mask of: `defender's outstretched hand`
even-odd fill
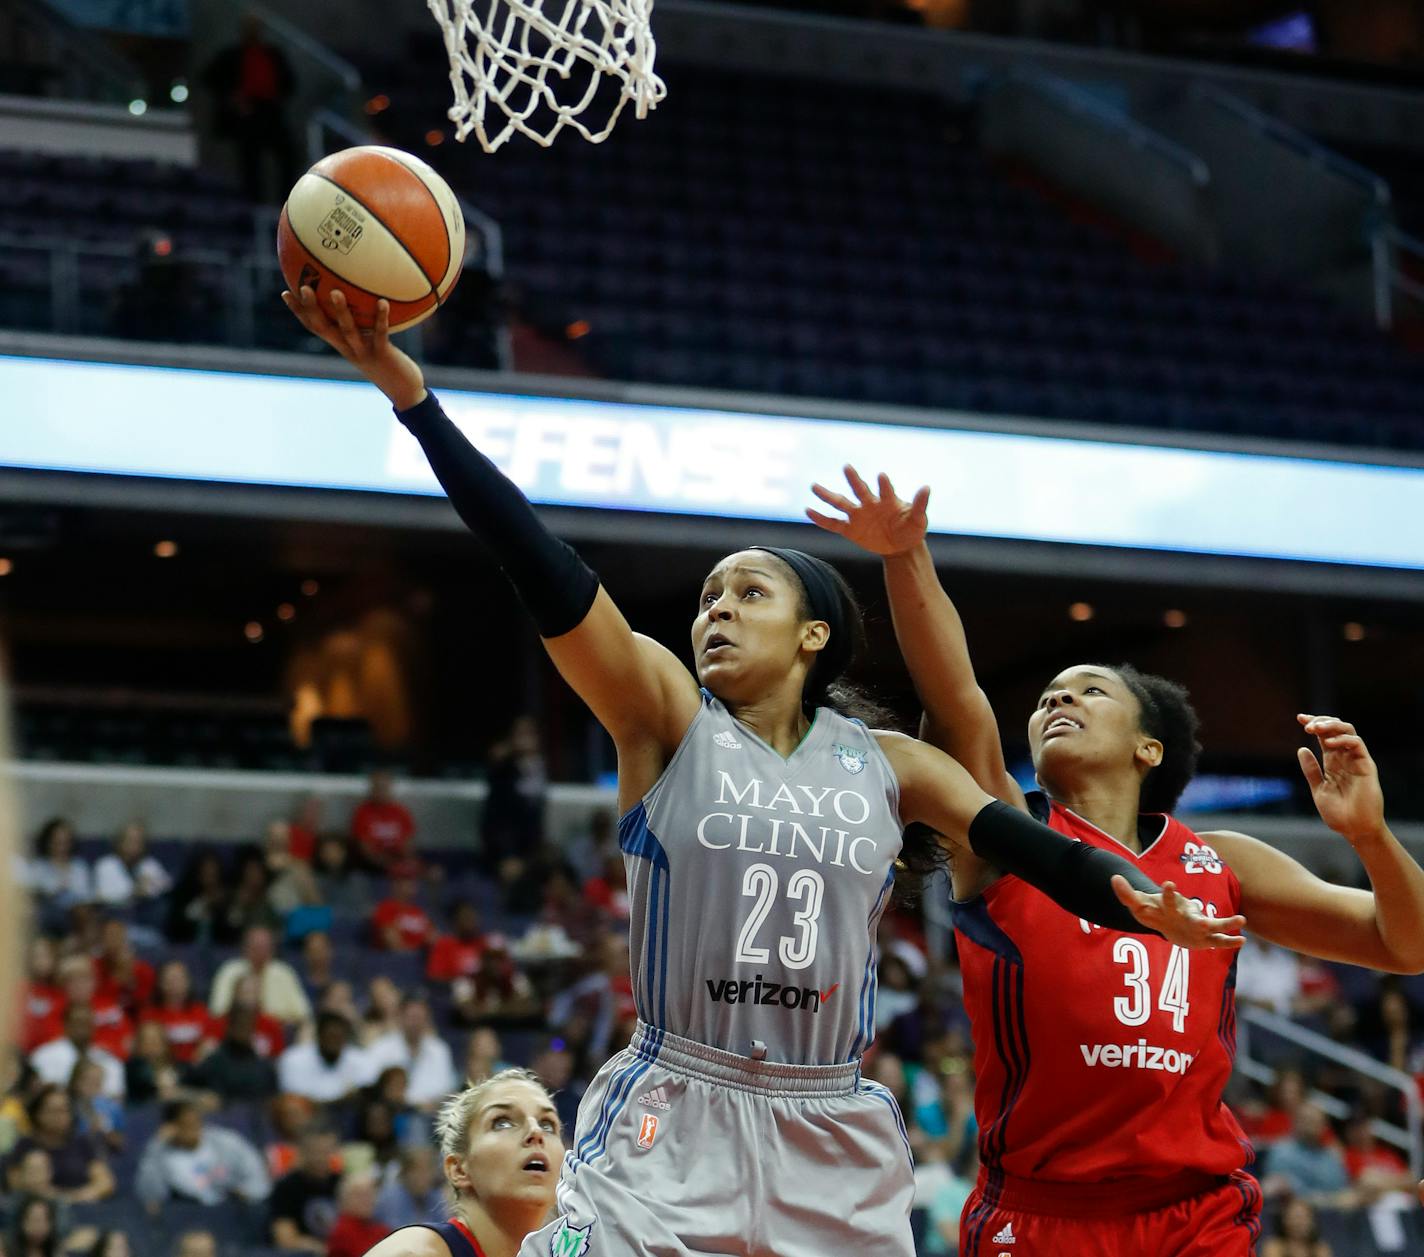
[[[1169,941],[1188,949],[1240,949],[1244,944],[1244,937],[1240,932],[1246,924],[1244,916],[1238,915],[1224,918],[1208,917],[1190,900],[1181,895],[1170,881],[1163,883],[1161,894],[1147,894],[1134,889],[1125,878],[1118,876],[1111,880],[1116,895],[1141,925],[1157,932]]]
[[[1298,758],[1320,816],[1330,828],[1348,839],[1376,834],[1385,827],[1384,804],[1377,768],[1362,738],[1357,734],[1354,726],[1335,717],[1300,714],[1297,718],[1305,732],[1316,737],[1320,748],[1320,759],[1307,747],[1298,748]]]
[[[850,499],[819,484],[813,484],[812,492],[825,503],[844,514],[844,519],[811,509],[806,510],[808,518],[822,528],[847,538],[862,549],[881,556],[899,554],[912,549],[923,542],[928,528],[927,509],[930,493],[929,486],[921,487],[908,504],[898,498],[888,475],[881,473],[877,479],[879,494],[872,491],[853,466],[845,465],[844,475],[857,500]]]
[[[339,290],[331,291],[330,302],[335,312],[334,318],[322,307],[311,287],[302,286],[298,295],[283,290],[282,300],[306,329],[330,345],[380,389],[398,410],[406,410],[424,400],[426,389],[421,368],[404,352],[389,342],[389,305],[384,299],[378,303],[375,327],[369,333],[357,327],[343,293]]]

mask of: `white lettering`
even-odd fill
[[[730,801],[742,805],[750,793],[751,799],[750,806],[760,808],[760,791],[761,781],[753,780],[739,793],[729,773],[723,770],[719,774],[720,782],[717,803],[724,804],[730,802],[726,796],[729,792],[732,797]]]
[[[1080,1052],[1086,1067],[1133,1068],[1156,1072],[1164,1072],[1183,1075],[1187,1073],[1194,1059],[1191,1054],[1148,1044],[1144,1038],[1133,1044],[1079,1044]]]
[[[753,845],[749,842],[748,832],[752,816],[743,813],[740,818],[742,823],[736,850],[757,853],[764,853],[764,847]],[[776,826],[781,822],[772,820],[772,833],[773,845],[776,840]]]
[[[798,838],[803,843],[813,852],[817,863],[824,863],[825,840],[827,832],[825,827],[820,828],[820,846],[815,846],[807,831],[797,822],[790,822],[791,836],[791,844],[786,854],[788,858],[795,858]]]
[[[873,854],[876,850],[876,844],[870,837],[860,836],[851,841],[848,854],[850,863],[859,873],[873,876],[874,870],[861,864],[856,857],[856,849],[861,844],[868,844]]]
[[[817,818],[822,816],[820,805],[827,795],[831,793],[832,787],[823,787],[818,795],[813,788],[803,785],[797,786],[807,797],[811,804],[811,815]]]
[[[769,810],[776,810],[779,804],[784,802],[794,814],[801,815],[802,811],[786,783],[783,782],[765,806]]]
[[[730,841],[720,844],[712,842],[706,835],[706,829],[708,822],[714,819],[724,819],[729,822],[734,821],[732,813],[712,813],[703,817],[699,822],[697,828],[697,837],[700,844],[712,850],[723,850],[728,849],[733,845]]]

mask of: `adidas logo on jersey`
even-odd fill
[[[637,1102],[642,1105],[663,1110],[670,1110],[671,1106],[666,1099],[666,1094],[663,1087],[658,1087],[640,1097]]]
[[[724,730],[716,733],[713,737],[715,744],[726,749],[733,750],[742,749],[742,743],[729,731]]]
[[[1016,1243],[1016,1237],[1013,1232],[1011,1222],[1007,1222],[1004,1226],[992,1239],[992,1243],[999,1244],[1012,1245]]]

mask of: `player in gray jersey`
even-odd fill
[[[860,1077],[858,1064],[874,1025],[875,931],[899,860],[924,859],[903,849],[903,827],[920,821],[948,848],[988,858],[1039,887],[1076,915],[1115,929],[1157,930],[1183,946],[1229,946],[1240,919],[1209,920],[1116,855],[1068,840],[987,796],[953,759],[913,738],[869,729],[835,710],[831,687],[851,663],[863,631],[851,591],[829,565],[796,551],[752,548],[725,557],[703,581],[690,635],[696,676],[665,646],[634,633],[588,566],[547,531],[517,488],[467,442],[425,388],[419,367],[388,342],[384,309],[373,336],[360,334],[336,293],[334,325],[306,289],[283,297],[301,320],[379,385],[420,443],[460,515],[495,556],[533,617],[552,661],[614,739],[619,761],[620,836],[632,897],[631,961],[640,1022],[632,1044],[605,1064],[582,1101],[558,1192],[561,1218],[525,1239],[519,1257],[631,1257],[635,1254],[814,1257],[843,1254],[909,1257],[913,1179],[902,1119],[889,1093]]]

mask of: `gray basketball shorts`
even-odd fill
[[[557,1195],[559,1218],[525,1238],[518,1257],[914,1257],[909,1218],[914,1192],[912,1161],[901,1113],[885,1087],[860,1079],[858,1065],[808,1066],[758,1062],[639,1024],[630,1046],[604,1064],[581,1102],[571,1148],[566,1153]]]

